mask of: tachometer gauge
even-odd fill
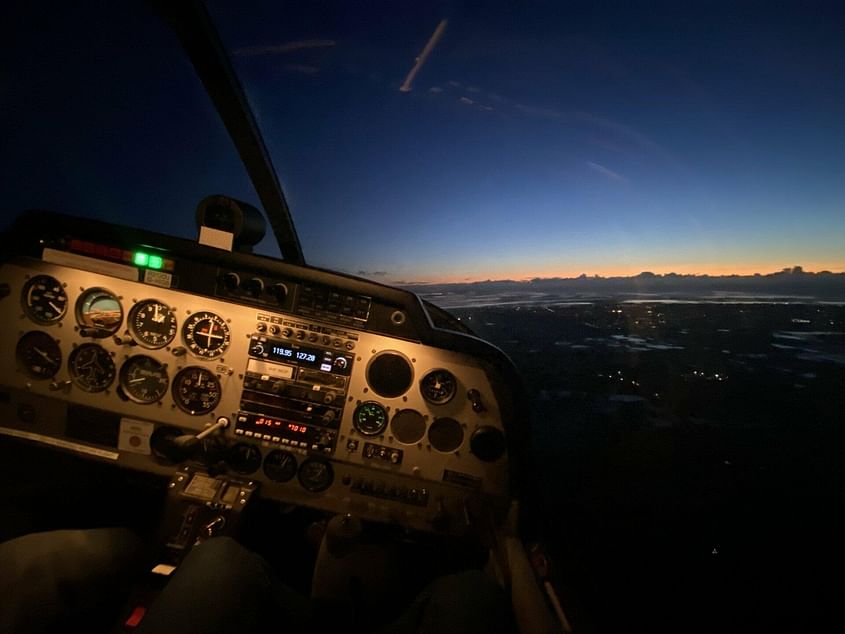
[[[353,425],[361,434],[369,436],[376,435],[382,432],[387,424],[387,413],[382,405],[373,401],[369,401],[360,404],[355,410],[353,414]]]
[[[83,292],[77,301],[76,308],[76,317],[83,335],[98,337],[105,337],[117,332],[123,320],[123,310],[119,299],[111,292],[102,288],[92,288]]]
[[[45,324],[56,322],[66,314],[68,298],[60,282],[51,276],[45,275],[38,275],[28,280],[22,290],[22,304],[25,312],[29,318],[38,323]]]
[[[307,458],[301,465],[298,472],[298,478],[301,485],[307,490],[314,493],[321,492],[327,489],[332,483],[334,478],[334,474],[332,466],[329,462],[318,458]]]
[[[108,388],[114,380],[116,373],[116,367],[109,352],[99,345],[92,343],[87,343],[79,346],[72,351],[68,361],[70,374],[74,383],[82,389],[89,392],[99,392]]]
[[[429,402],[436,405],[441,405],[449,402],[454,396],[457,390],[457,381],[453,374],[447,370],[443,369],[435,369],[426,374],[420,382],[420,390],[424,398]]]
[[[29,376],[38,379],[45,379],[53,377],[61,367],[62,355],[59,346],[53,337],[42,331],[30,331],[21,337],[16,346],[16,358]]]
[[[178,372],[173,381],[172,392],[174,401],[179,408],[191,415],[200,415],[210,413],[218,404],[221,397],[221,388],[218,378],[211,372],[204,368],[194,366],[185,368]]]
[[[128,322],[128,327],[131,333],[140,345],[153,349],[165,347],[174,339],[177,328],[176,319],[169,307],[161,302],[151,299],[138,302],[133,306],[129,313]]]
[[[185,343],[190,351],[197,356],[208,359],[215,358],[223,354],[229,345],[230,337],[229,328],[223,318],[212,312],[204,311],[192,314],[185,322],[183,326],[183,336]]]
[[[169,382],[168,374],[165,366],[153,358],[145,355],[138,355],[128,358],[120,370],[120,386],[127,397],[135,402],[144,404],[151,403],[161,400],[167,393]]]

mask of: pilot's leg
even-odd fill
[[[503,589],[481,571],[472,570],[449,575],[437,579],[424,589],[406,612],[394,622],[382,630],[380,634],[433,634],[447,632],[451,634],[502,634],[515,632],[509,598]]]
[[[262,632],[304,632],[309,610],[308,600],[279,582],[265,560],[228,537],[215,537],[195,547],[186,557],[162,592],[152,604],[138,629],[138,634],[176,633],[181,634],[197,633],[212,634]]]
[[[25,535],[0,544],[0,632],[22,633],[52,631],[101,631],[112,625],[131,585],[142,552],[140,539],[127,529],[121,527],[84,530],[61,530]]]

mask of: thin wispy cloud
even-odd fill
[[[437,26],[419,56],[415,59],[415,63],[408,73],[399,89],[400,92],[411,92],[413,81],[442,37],[448,21],[444,19]]]
[[[628,183],[628,179],[613,170],[602,165],[591,161],[586,161],[585,163],[590,169],[599,174],[617,182]]]
[[[334,47],[337,43],[333,40],[323,39],[316,39],[312,40],[303,40],[270,45],[263,45],[244,47],[234,50],[233,54],[238,56],[249,57],[282,54],[307,49],[317,49]]]

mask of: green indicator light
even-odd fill
[[[149,257],[146,253],[140,252],[135,252],[133,259],[135,265],[140,266],[148,266]]]
[[[151,255],[149,258],[149,267],[153,269],[161,269],[163,266],[163,258],[159,256],[155,255]]]

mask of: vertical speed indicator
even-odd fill
[[[228,347],[230,340],[230,330],[223,318],[213,312],[203,311],[192,314],[185,322],[183,326],[183,339],[188,349],[195,355],[202,358],[211,359],[221,356]]]

